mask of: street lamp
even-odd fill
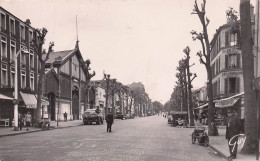
[[[108,113],[108,96],[109,84],[110,78],[110,74],[105,74],[104,72],[104,78],[106,82],[107,87],[106,94],[106,104],[105,113],[105,117]]]
[[[29,54],[29,53],[26,47],[22,47],[16,54],[14,58],[15,60],[15,83],[14,81],[15,86],[14,93],[15,94],[14,97],[15,102],[14,105],[14,131],[18,131],[18,70],[17,59],[21,52],[23,52],[25,54]]]

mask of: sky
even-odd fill
[[[96,76],[91,80],[99,80],[103,79],[103,73],[109,74],[125,85],[135,82],[143,82],[145,89],[152,101],[157,101],[164,103],[169,100],[177,80],[176,76],[178,63],[185,55],[182,50],[188,45],[191,50],[191,58],[190,63],[196,63],[191,68],[191,72],[198,74],[192,83],[195,89],[199,88],[205,85],[207,78],[205,66],[199,63],[199,58],[195,55],[201,48],[201,43],[192,41],[191,30],[202,31],[202,27],[199,20],[198,16],[192,13],[194,4],[194,0],[72,0],[0,0],[0,6],[4,8],[17,17],[22,20],[30,19],[32,26],[36,28],[46,27],[48,31],[46,38],[46,48],[50,41],[55,42],[54,51],[58,51],[74,49],[77,37],[77,32],[76,28],[78,28],[79,47],[83,58],[91,60],[91,70],[96,72]],[[231,7],[239,11],[239,0],[207,0],[206,7],[206,16],[210,19],[210,23],[208,27],[209,39],[211,40],[217,28],[226,23],[226,18],[225,11]],[[198,5],[203,1],[198,0]],[[255,6],[255,1],[250,2]]]

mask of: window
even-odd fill
[[[20,25],[20,33],[21,41],[24,42],[25,40],[25,27],[22,25]]]
[[[21,71],[21,88],[25,88],[26,86],[26,72],[25,71]]]
[[[229,46],[230,44],[230,36],[229,31],[225,31],[225,46]]]
[[[33,39],[33,31],[29,30],[29,42],[31,43]]]
[[[7,48],[6,39],[7,38],[3,37],[1,39],[1,56],[5,58],[7,57]]]
[[[13,67],[11,67],[11,87],[14,88],[15,84],[15,68]]]
[[[229,68],[233,68],[236,67],[237,61],[237,56],[235,55],[230,55],[229,58]]]
[[[14,19],[10,18],[10,29],[11,35],[15,35],[15,23]]]
[[[4,88],[8,85],[7,76],[7,65],[3,64],[2,64],[1,79],[1,87]]]
[[[240,91],[240,78],[238,77],[233,77],[231,78],[226,78],[225,81],[225,94],[230,94],[239,93]]]
[[[10,52],[11,50],[10,56],[10,60],[14,60],[15,58],[16,52],[15,48],[16,50],[15,46],[15,42],[13,41],[11,41]]]
[[[34,90],[34,74],[32,72],[30,75],[30,86],[31,90]]]
[[[6,29],[6,15],[3,13],[1,13],[1,18],[0,16],[1,20],[0,19],[1,25],[0,23],[1,27],[0,25],[1,28],[1,32],[2,31]]]
[[[26,63],[26,53],[25,55],[22,51],[20,54],[20,59],[21,63],[23,66],[21,67],[26,67],[24,66]],[[21,49],[25,47],[23,46],[21,46]]]
[[[33,50],[30,50],[29,59],[31,69],[32,68],[34,67],[34,55]]]

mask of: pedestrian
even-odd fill
[[[24,123],[24,120],[22,114],[19,114],[18,117],[18,127],[21,131]]]
[[[107,132],[112,132],[112,125],[114,120],[113,115],[110,111],[109,112],[106,117],[107,127]]]
[[[229,109],[227,110],[228,120],[227,118],[226,132],[226,138],[228,141],[229,150],[231,155],[230,154],[229,159],[234,159],[236,158],[237,150],[237,146],[238,136],[236,136],[240,133],[241,127],[241,123],[239,118],[235,115],[233,110]]]
[[[25,119],[26,123],[27,131],[29,131],[29,127],[31,123],[32,117],[30,114],[30,112],[26,112],[28,113],[26,114]]]
[[[67,121],[67,114],[65,110],[64,117],[64,121]]]
[[[195,119],[196,123],[198,119],[198,114],[196,112],[195,114]]]

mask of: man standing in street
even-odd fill
[[[109,112],[106,117],[107,127],[107,132],[111,132],[112,130],[112,126],[114,118],[113,119],[113,115],[109,110]]]
[[[28,131],[29,131],[29,127],[31,123],[32,115],[31,117],[30,112],[28,112],[25,117],[26,124],[27,130]]]
[[[230,154],[229,159],[235,159],[236,157],[237,151],[237,147],[238,135],[240,132],[241,127],[241,123],[238,117],[235,115],[233,110],[229,109],[227,110],[228,120],[227,118],[226,132],[226,139],[228,139],[228,143]]]
[[[67,121],[67,114],[65,110],[64,117],[64,121]]]

